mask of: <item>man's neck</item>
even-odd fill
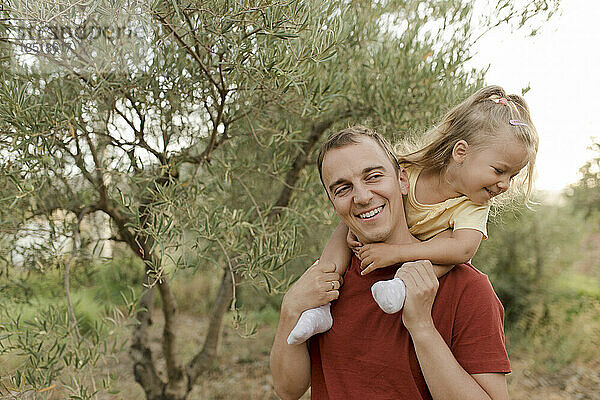
[[[385,240],[385,243],[394,245],[407,244],[416,243],[420,241],[414,237],[409,231],[408,226],[402,226],[395,230],[387,240]]]

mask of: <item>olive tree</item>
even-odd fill
[[[140,2],[95,0],[56,2],[51,0],[7,1],[1,10],[0,85],[0,154],[2,158],[0,227],[12,253],[22,249],[23,258],[38,266],[56,262],[64,269],[68,318],[57,320],[71,338],[68,345],[52,346],[44,336],[24,345],[11,333],[1,338],[5,349],[27,348],[32,357],[23,387],[39,389],[58,379],[60,368],[41,368],[32,349],[38,344],[49,349],[47,365],[60,365],[63,354],[86,344],[94,349],[99,341],[87,341],[77,331],[77,317],[69,304],[69,267],[83,253],[80,224],[95,213],[107,216],[114,234],[105,239],[124,243],[145,265],[144,291],[128,308],[137,320],[129,345],[136,379],[149,399],[184,399],[215,357],[223,318],[228,309],[236,310],[235,289],[243,281],[264,289],[269,294],[285,290],[290,281],[284,267],[300,252],[301,242],[310,242],[315,222],[328,218],[313,169],[308,168],[316,147],[328,132],[351,123],[364,122],[395,139],[420,132],[458,98],[482,84],[484,72],[464,70],[472,46],[484,31],[505,22],[527,27],[531,17],[551,15],[556,3],[541,1],[523,3],[506,0],[490,6],[494,16],[472,25],[473,5],[460,1],[254,1],[206,0]],[[192,266],[212,271],[221,277],[203,347],[185,360],[176,350],[177,303],[169,279],[173,271]],[[160,355],[152,354],[148,335],[156,291],[160,297],[164,320]],[[96,392],[77,380],[73,390],[81,397],[93,397]],[[21,240],[42,231],[43,243],[24,245]],[[159,355],[165,362],[165,374],[160,374],[156,362]],[[6,331],[17,332],[18,321],[12,321]]]

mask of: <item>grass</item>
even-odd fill
[[[578,273],[569,272],[561,275],[557,281],[558,288],[565,293],[569,293],[576,297],[586,297],[600,301],[600,282],[597,278]]]

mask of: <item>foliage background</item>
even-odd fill
[[[314,166],[315,150],[328,133],[357,122],[374,127],[396,142],[423,133],[446,108],[485,83],[485,71],[467,71],[463,68],[473,42],[498,24],[512,24],[515,29],[537,29],[559,6],[551,1],[489,3],[481,25],[472,24],[472,2],[212,1],[135,3],[94,1],[63,3],[42,0],[3,3],[0,42],[0,231],[0,302],[0,393],[7,398],[270,398],[274,397],[266,363],[282,293],[320,252],[336,220],[323,193]],[[488,274],[506,308],[507,344],[515,372],[508,378],[514,399],[544,393],[545,398],[595,398],[600,337],[599,241],[599,157],[582,166],[582,180],[552,202],[540,192],[537,206],[505,208],[490,223],[490,237],[481,247],[473,263]]]

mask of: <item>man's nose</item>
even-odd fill
[[[358,204],[365,204],[372,200],[373,195],[371,191],[366,187],[362,185],[358,185],[356,186],[355,187],[355,192],[353,198],[354,202]]]

